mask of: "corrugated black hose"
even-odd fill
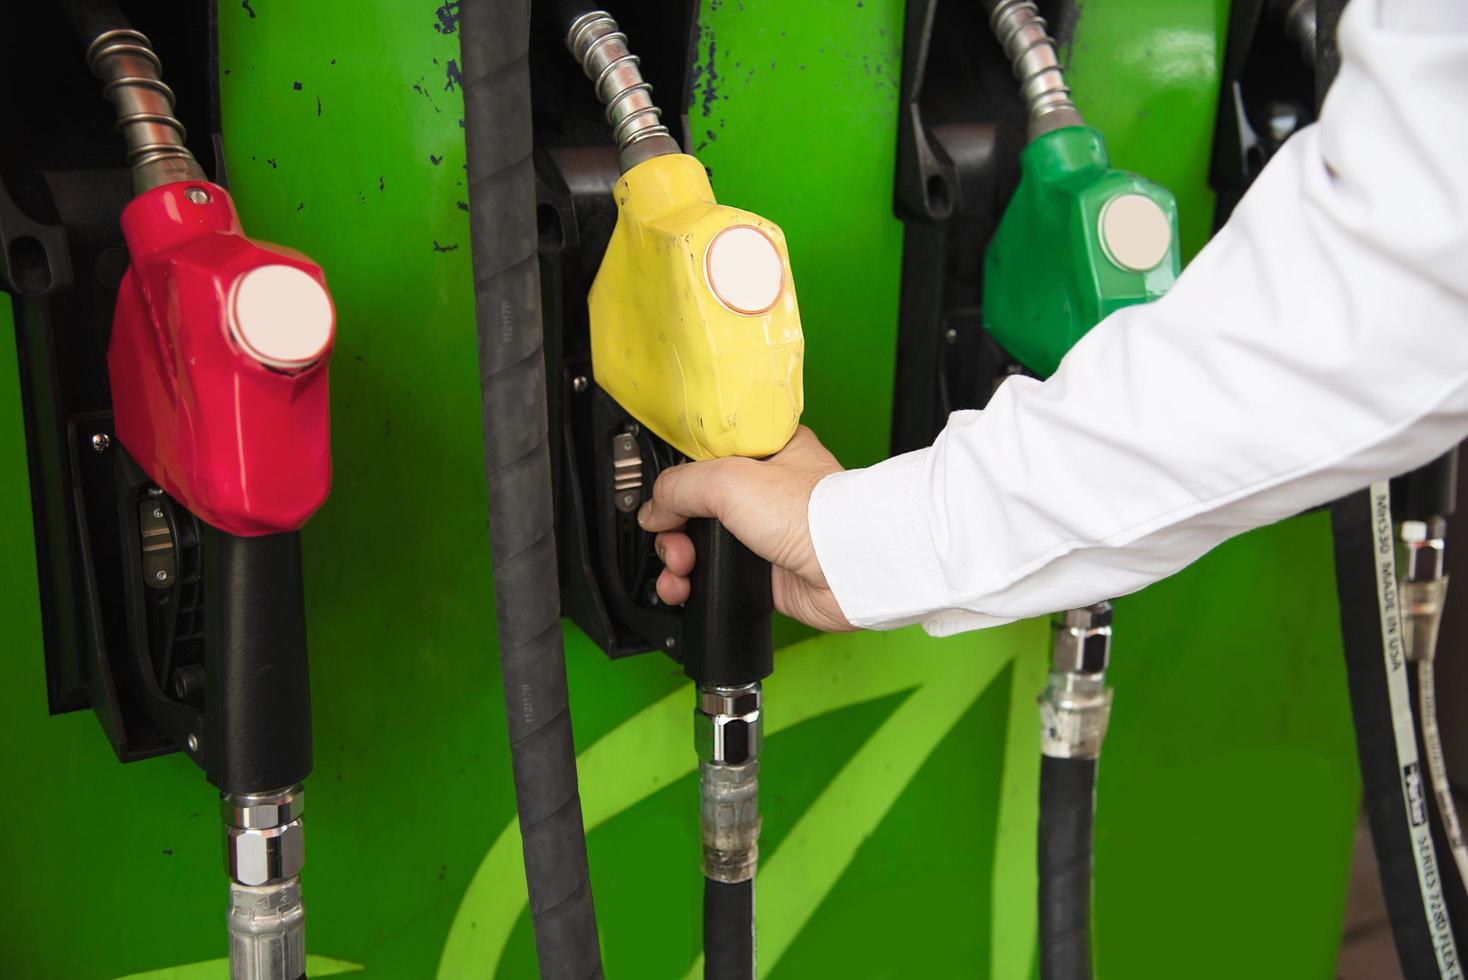
[[[528,54],[530,5],[524,0],[465,0],[460,9],[472,252],[475,287],[489,517],[500,652],[516,794],[534,933],[541,976],[547,980],[582,980],[603,975],[588,869],[564,661],[553,514],[536,228]]]
[[[1058,758],[1044,755],[1041,762],[1038,846],[1040,980],[1090,980],[1092,973],[1090,938],[1095,790],[1098,761],[1094,759]]]

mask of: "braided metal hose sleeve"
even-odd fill
[[[523,0],[465,0],[460,9],[472,253],[475,287],[489,519],[500,652],[514,781],[540,975],[547,980],[585,980],[602,974],[577,777],[560,620],[537,251],[528,50],[528,4]]]
[[[117,129],[127,146],[127,160],[133,171],[135,191],[139,194],[165,184],[206,179],[202,169],[185,144],[186,131],[174,112],[175,95],[162,79],[162,64],[147,37],[134,29],[115,5],[104,0],[63,0],[64,9],[80,38],[87,45],[86,56],[91,71],[103,82],[103,96],[115,106]]]
[[[1033,0],[999,0],[985,4],[989,12],[991,29],[1010,61],[1027,110],[1029,139],[1034,139],[1057,128],[1084,124],[1067,86],[1055,43],[1048,33],[1047,25]]]
[[[619,164],[623,173],[656,156],[681,153],[680,148],[661,119],[661,112],[652,99],[652,86],[642,78],[639,58],[631,52],[629,39],[610,15],[601,9],[585,9],[566,22],[565,44],[591,83],[599,100],[606,108],[605,116],[619,151]],[[574,14],[581,4],[563,4],[563,14]]]

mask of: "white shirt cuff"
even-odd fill
[[[923,449],[890,459],[868,468],[829,475],[816,486],[808,506],[808,522],[817,559],[843,615],[855,626],[872,629],[888,629],[920,622],[947,605],[949,593],[937,561],[924,508],[928,499],[926,458],[930,450]]]

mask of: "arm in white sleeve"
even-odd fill
[[[1339,23],[1343,64],[1317,123],[1292,137],[1251,187],[1229,222],[1158,302],[1116,312],[1079,342],[1048,382],[1014,378],[1002,385],[985,410],[955,413],[933,447],[823,480],[808,511],[817,556],[841,608],[854,624],[878,629],[919,622],[944,635],[1131,593],[1178,570],[1228,538],[1423,464],[1468,434],[1468,5],[1451,0],[1354,0]]]

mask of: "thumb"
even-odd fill
[[[675,466],[661,472],[654,483],[652,499],[643,505],[638,515],[639,524],[647,531],[658,532],[672,530],[682,526],[690,518],[722,517],[728,475],[727,468],[734,460],[712,460]]]

